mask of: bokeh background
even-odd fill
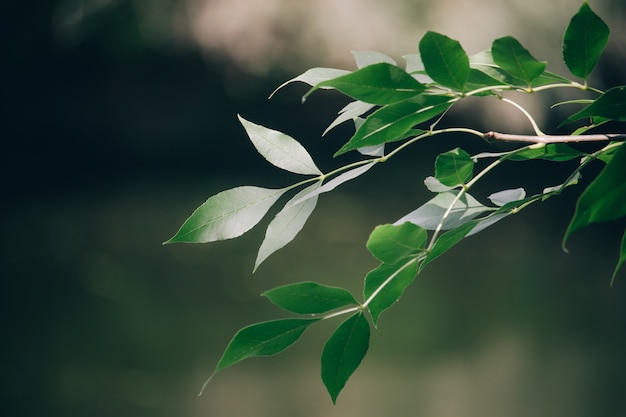
[[[305,86],[293,84],[267,100],[274,87],[315,65],[354,69],[351,50],[378,50],[398,59],[414,51],[425,30],[434,30],[460,40],[469,54],[487,49],[495,37],[514,35],[555,72],[565,71],[559,56],[562,33],[581,1],[409,0],[53,0],[34,2],[7,0],[1,3],[3,45],[1,56],[2,203],[1,207],[2,321],[0,392],[4,416],[233,417],[472,416],[626,416],[626,275],[622,271],[613,288],[608,287],[624,222],[598,225],[574,235],[566,255],[559,245],[581,187],[531,208],[464,242],[424,271],[396,305],[382,316],[365,359],[333,407],[319,377],[319,358],[324,341],[339,322],[318,324],[288,351],[276,357],[248,360],[216,376],[200,399],[196,395],[235,331],[250,323],[285,316],[258,294],[277,285],[310,279],[360,292],[364,275],[376,265],[363,244],[376,224],[394,221],[430,197],[421,181],[431,173],[435,154],[462,145],[471,153],[495,149],[470,137],[443,137],[424,143],[320,200],[317,210],[297,239],[251,274],[256,252],[269,219],[240,239],[206,245],[161,245],[196,207],[212,194],[238,185],[285,186],[295,178],[270,166],[255,152],[237,121],[236,114],[297,137],[325,171],[349,160],[330,158],[352,131],[346,124],[322,139],[320,135],[347,100],[331,92],[319,92],[300,105]],[[626,3],[616,0],[591,0],[590,5],[612,28],[611,40],[592,80],[600,88],[626,82]],[[562,181],[564,174],[551,164],[536,162],[527,167],[506,165],[477,191],[478,198],[503,188],[524,186],[530,193]],[[523,119],[488,101],[460,106],[449,114],[447,124],[518,133],[529,129]],[[534,99],[520,97],[547,131],[554,131],[559,112],[541,107],[564,97],[548,92]]]

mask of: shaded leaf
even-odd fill
[[[513,76],[522,80],[530,86],[532,81],[541,75],[545,71],[546,63],[536,60],[514,37],[508,36],[493,41],[491,51],[494,62],[500,67]]]
[[[469,59],[459,42],[439,33],[429,31],[421,39],[419,45],[419,49],[421,57],[426,73],[435,81],[443,86],[460,92],[464,92],[464,88],[470,72]]]
[[[390,57],[382,53],[374,51],[350,51],[355,58],[356,62],[358,68],[363,68],[370,65],[381,63],[387,63],[391,65],[397,65],[396,61]]]
[[[545,146],[528,148],[522,151],[516,152],[508,158],[512,161],[523,161],[531,159],[541,159],[550,161],[561,162],[568,161],[582,156],[585,154],[578,151],[566,144],[562,143],[556,143],[552,144],[546,144]]]
[[[187,219],[176,234],[165,243],[185,242],[196,243],[203,243],[234,238],[243,234],[252,228],[260,221],[270,208],[288,189],[269,189],[251,186],[241,186],[221,192],[211,197],[194,211],[191,216]]]
[[[563,58],[568,68],[572,74],[586,80],[593,70],[596,65],[601,54],[608,41],[609,35],[609,29],[605,22],[597,15],[593,12],[585,0],[577,13],[571,19],[564,35],[563,44]]]
[[[400,298],[404,291],[415,279],[417,272],[417,261],[411,262],[402,261],[396,264],[389,264],[383,263],[377,268],[369,272],[365,278],[364,291],[364,297],[367,301],[373,294],[374,296],[367,305],[375,325],[376,325],[380,314],[396,302]],[[391,277],[393,277],[378,293],[374,295],[375,291]]]
[[[361,311],[349,318],[341,324],[329,339],[325,345],[322,353],[321,368],[322,379],[332,399],[335,404],[338,395],[349,378],[360,364],[368,349],[369,345],[370,331],[369,324]]]
[[[345,70],[330,68],[323,68],[319,67],[310,69],[299,75],[285,82],[278,87],[271,93],[270,98],[278,91],[287,85],[294,82],[303,82],[311,86],[314,86],[324,81],[330,80],[349,73],[351,72]],[[327,87],[321,86],[320,89],[330,89],[333,87]]]
[[[612,286],[619,271],[621,267],[626,261],[626,229],[625,231],[622,239],[621,246],[621,251],[619,259],[611,279],[611,286]]]
[[[242,117],[238,116],[250,139],[257,150],[267,161],[280,168],[294,173],[306,175],[321,175],[322,173],[315,164],[307,151],[301,144],[291,137],[281,132],[264,127],[248,121]]]
[[[372,232],[369,237],[366,245],[368,249],[376,258],[382,262],[392,264],[396,263],[410,256],[418,253],[425,249],[427,237],[427,232],[421,227],[410,222],[407,222],[397,225],[386,224],[377,226]]]
[[[626,86],[618,86],[608,90],[589,105],[562,122],[560,126],[564,125],[583,118],[600,117],[620,121],[626,121]]]
[[[407,99],[424,91],[426,87],[406,72],[398,67],[387,63],[381,63],[368,66],[353,72],[315,85],[303,98],[304,99],[317,89],[326,87],[334,88],[355,99],[368,103],[379,105],[389,104]]]
[[[472,220],[460,226],[448,231],[440,236],[435,243],[432,248],[428,251],[427,255],[419,267],[418,272],[421,272],[426,266],[428,264],[446,252],[458,243],[470,233],[479,222],[479,220]]]
[[[473,176],[474,161],[469,154],[460,148],[456,148],[452,150],[438,155],[435,162],[435,178],[444,185],[451,186],[461,185],[467,183]]]
[[[268,226],[264,239],[259,249],[255,263],[254,272],[262,262],[273,253],[280,249],[293,240],[302,229],[307,220],[316,207],[318,197],[315,196],[308,199],[301,204],[293,206],[289,206],[289,201],[286,205],[274,218]],[[290,201],[294,201],[316,190],[320,185],[319,181],[301,191],[293,197]]]
[[[326,286],[313,282],[302,282],[274,288],[262,294],[276,305],[288,311],[298,314],[319,314],[343,307],[358,304],[350,292],[342,288]]]

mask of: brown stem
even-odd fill
[[[532,135],[520,135],[500,133],[491,131],[483,134],[483,138],[488,141],[493,140],[518,142],[537,143],[546,143],[544,144],[555,143],[581,142],[596,141],[607,141],[609,140],[622,141],[626,140],[626,134],[606,134],[574,135],[544,135],[540,136]]]

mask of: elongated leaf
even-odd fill
[[[313,282],[301,282],[275,288],[264,293],[262,295],[268,298],[276,305],[288,311],[298,314],[321,314],[339,308],[357,304],[357,302],[349,291],[342,288],[326,286]]]
[[[429,31],[424,35],[420,41],[419,46],[420,55],[427,74],[435,81],[443,86],[447,87],[460,92],[465,92],[464,88],[470,72],[469,59],[459,42],[439,33]]]
[[[275,89],[270,96],[270,98],[278,91],[287,85],[294,82],[303,82],[311,86],[314,86],[322,82],[342,76],[350,73],[349,71],[331,68],[323,68],[312,68],[297,76],[285,82]],[[320,86],[321,89],[330,89],[333,87],[328,87]]]
[[[299,174],[308,175],[321,175],[322,173],[317,167],[309,154],[301,144],[291,137],[281,132],[267,128],[263,126],[252,123],[240,116],[239,119],[256,149],[267,161],[282,169]]]
[[[353,101],[340,110],[339,114],[337,117],[328,127],[323,133],[322,136],[324,136],[331,130],[335,127],[345,122],[350,120],[354,120],[363,114],[367,112],[372,109],[375,105],[358,101]]]
[[[619,271],[622,266],[626,261],[626,231],[625,229],[621,244],[621,247],[620,256],[617,264],[611,279],[611,286],[612,286]]]
[[[356,62],[358,68],[363,68],[370,65],[381,63],[387,63],[391,65],[397,65],[396,61],[390,57],[382,53],[374,51],[350,51],[355,58]]]
[[[622,145],[607,165],[581,195],[577,202],[575,212],[563,239],[563,247],[572,233],[592,223],[610,221],[626,216],[626,146]]]
[[[518,78],[526,82],[530,86],[532,81],[541,75],[545,71],[546,63],[537,60],[513,37],[509,36],[497,39],[493,42],[491,51],[493,59],[495,63],[514,77]]]
[[[431,262],[446,252],[465,238],[479,222],[479,220],[472,220],[460,226],[448,231],[440,236],[432,247],[423,261],[420,265],[418,271],[420,272]]]
[[[357,130],[353,136],[335,155],[336,156],[357,148],[368,146],[373,146],[403,139],[406,132],[410,131],[412,127],[431,119],[446,111],[451,105],[449,97],[420,95],[407,100],[385,106],[370,114],[365,121]]]
[[[444,185],[451,186],[462,185],[469,181],[473,175],[474,161],[469,154],[460,148],[456,148],[452,150],[438,155],[435,162],[435,178]]]
[[[578,112],[571,116],[561,123],[561,126],[583,118],[600,117],[620,121],[626,121],[626,86],[618,86],[607,90],[604,94],[599,97],[592,103]]]
[[[303,196],[299,200],[294,200],[286,205],[287,208],[301,203],[320,194],[332,191],[338,186],[363,174],[373,167],[378,161],[374,159],[373,161],[361,166],[354,168],[339,175],[326,183],[317,189]]]
[[[565,32],[563,42],[563,57],[566,64],[572,74],[586,80],[593,70],[602,52],[608,41],[609,35],[609,29],[605,22],[597,15],[593,12],[585,0],[577,13],[572,18]]]
[[[368,103],[379,105],[389,104],[407,99],[424,91],[426,87],[403,70],[396,66],[386,63],[378,63],[363,68],[356,71],[315,85],[304,97],[304,99],[317,89],[327,87],[334,88],[355,99]]]
[[[315,196],[308,199],[301,204],[283,208],[275,217],[269,225],[266,231],[265,237],[259,249],[254,268],[254,272],[262,262],[273,253],[280,249],[292,241],[295,237],[302,229],[307,220],[316,207],[318,197]],[[319,188],[320,184],[319,182],[304,189],[294,196],[291,201],[297,200]]]
[[[526,194],[525,190],[522,188],[518,188],[516,189],[510,189],[491,194],[488,198],[490,200],[497,206],[503,206],[508,203],[521,200],[525,198]]]
[[[457,191],[442,192],[417,209],[403,217],[393,224],[398,225],[407,222],[411,222],[425,229],[430,230],[436,229],[450,206],[453,206],[448,216],[443,223],[443,229],[450,229],[455,228],[469,221],[484,212],[492,209],[483,205],[466,192],[457,202],[453,204]]]
[[[583,156],[584,154],[565,144],[561,143],[555,143],[553,144],[547,144],[541,147],[534,147],[512,154],[509,160],[514,161],[523,161],[531,159],[539,159],[557,162],[562,162],[571,160]]]
[[[418,261],[410,262],[405,261],[395,264],[382,264],[377,268],[369,272],[365,278],[364,291],[364,297],[367,301],[373,294],[374,296],[368,305],[375,326],[376,325],[381,313],[397,302],[405,290],[416,278]],[[385,283],[391,276],[392,278],[387,284],[374,295],[375,291]]]
[[[290,346],[298,340],[309,326],[319,320],[315,318],[290,318],[264,322],[259,323],[248,326],[238,331],[227,347],[214,372],[214,374],[245,359],[257,356],[270,356],[281,352]]]
[[[366,245],[368,249],[376,258],[382,262],[392,264],[396,263],[412,255],[419,253],[425,249],[427,234],[426,230],[419,226],[410,222],[406,222],[398,225],[393,225],[389,224],[377,226],[370,235]]]
[[[187,219],[176,234],[165,243],[185,242],[196,243],[203,243],[234,238],[243,234],[252,228],[260,221],[270,208],[282,195],[288,189],[269,189],[251,186],[242,186],[221,192],[211,197],[193,212],[191,216]]]
[[[341,324],[333,334],[325,345],[322,353],[321,370],[322,379],[332,399],[335,404],[338,395],[349,378],[360,364],[368,349],[369,345],[370,331],[369,324],[362,313],[357,313],[349,318]]]

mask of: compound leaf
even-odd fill
[[[421,39],[419,45],[419,49],[421,57],[426,73],[435,81],[445,87],[461,92],[463,92],[470,72],[469,59],[459,42],[439,33],[429,31]]]
[[[288,311],[298,314],[319,314],[343,307],[357,304],[357,302],[349,291],[342,288],[327,286],[312,282],[301,282],[275,288],[264,293],[262,295],[268,298],[274,304]]]
[[[530,86],[533,80],[543,74],[546,68],[546,63],[536,60],[514,37],[508,36],[497,39],[493,41],[491,51],[493,59],[496,64],[514,77],[518,78],[526,82]]]
[[[399,225],[388,224],[377,226],[370,235],[366,245],[368,249],[376,258],[382,262],[392,264],[396,263],[410,256],[418,253],[425,249],[427,238],[427,231],[414,223],[406,222]]]

